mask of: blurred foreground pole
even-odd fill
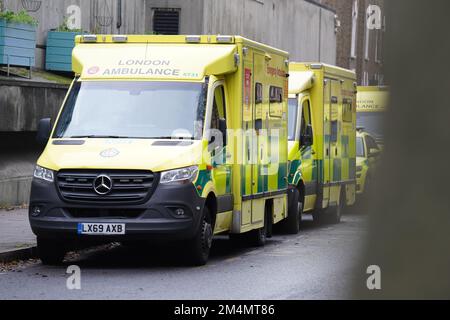
[[[391,101],[385,124],[385,151],[377,176],[376,186],[370,200],[365,209],[370,215],[368,242],[356,271],[358,276],[352,298],[387,299],[450,299],[450,17],[450,0],[387,0],[387,28],[385,48],[387,82],[391,89]],[[367,290],[366,281],[369,276],[366,272],[369,265],[378,265],[381,269],[381,290]]]

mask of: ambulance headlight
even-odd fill
[[[175,183],[185,183],[192,182],[197,178],[198,172],[198,166],[192,166],[190,167],[173,170],[162,172],[160,180],[160,183],[164,184]]]
[[[34,172],[34,177],[38,179],[44,180],[49,182],[53,182],[54,180],[54,175],[53,171],[36,165]]]

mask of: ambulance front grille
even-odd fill
[[[106,203],[125,204],[142,203],[148,200],[154,190],[156,183],[156,177],[154,173],[147,171],[109,170],[61,170],[57,175],[56,181],[59,192],[63,199],[69,202],[76,202],[104,204]],[[96,191],[95,184],[98,177],[106,177],[106,184],[111,188],[102,189]],[[101,191],[100,195],[97,191]]]

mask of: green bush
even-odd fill
[[[38,23],[36,19],[29,15],[26,11],[22,10],[17,13],[15,13],[12,11],[8,11],[0,12],[0,19],[4,19],[8,22],[19,23],[33,25],[37,25]]]

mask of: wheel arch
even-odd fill
[[[306,187],[303,178],[301,178],[298,183],[296,188],[298,189],[299,193],[299,198],[302,202],[304,205],[305,201],[306,193]]]
[[[212,192],[210,192],[207,196],[205,202],[205,207],[207,207],[210,214],[210,218],[212,219],[211,223],[213,224],[214,227],[216,221],[217,213],[218,208],[216,195]]]

